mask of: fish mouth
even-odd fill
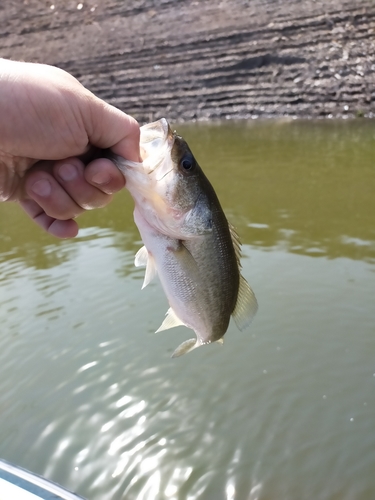
[[[172,131],[168,122],[164,117],[154,122],[145,125],[141,127],[141,135],[140,137],[141,151],[143,163],[149,174],[153,172],[163,163],[165,159],[169,157],[176,137],[176,133]],[[170,171],[161,173],[161,178],[165,177]]]
[[[141,127],[141,142],[152,142],[153,140],[162,139],[166,140],[169,134],[173,139],[175,135],[172,131],[168,122],[164,117],[156,121],[146,124]]]

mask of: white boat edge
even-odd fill
[[[0,458],[0,500],[61,500],[85,500],[84,498],[74,493],[69,491],[55,483],[18,466],[12,464]]]

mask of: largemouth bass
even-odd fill
[[[158,274],[170,307],[162,324],[156,332],[183,325],[194,330],[196,338],[185,341],[174,352],[172,357],[177,357],[202,345],[217,342],[221,343],[232,315],[240,331],[248,326],[257,310],[257,302],[254,294],[240,272],[240,241],[233,227],[228,223],[215,192],[193,155],[184,139],[172,131],[165,118],[141,127],[141,145],[142,163],[136,163],[117,157],[115,162],[125,176],[127,188],[135,201],[134,219],[144,244],[135,256],[135,266],[146,266],[143,288]]]

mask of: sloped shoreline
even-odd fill
[[[143,122],[166,116],[172,121],[291,116],[301,118],[375,116],[375,5],[372,0],[281,1],[269,0],[226,0],[219,2],[210,1],[136,0],[132,2],[109,0],[83,2],[26,0],[16,1],[5,0],[0,7],[0,56],[5,57],[54,64],[70,72],[96,94]]]

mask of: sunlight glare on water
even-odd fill
[[[108,208],[84,214],[79,238],[61,242],[42,233],[12,204],[1,204],[0,277],[0,457],[43,475],[92,500],[296,500],[368,500],[375,497],[375,303],[375,187],[374,164],[375,129],[370,121],[343,122],[283,122],[186,125],[177,128],[185,136],[243,241],[243,273],[255,291],[260,306],[251,328],[241,333],[231,323],[223,346],[208,345],[178,359],[169,359],[175,348],[192,334],[184,327],[154,334],[163,319],[168,306],[157,279],[141,292],[144,270],[133,267],[134,257],[142,242],[132,220],[132,201],[126,192],[119,194]]]

